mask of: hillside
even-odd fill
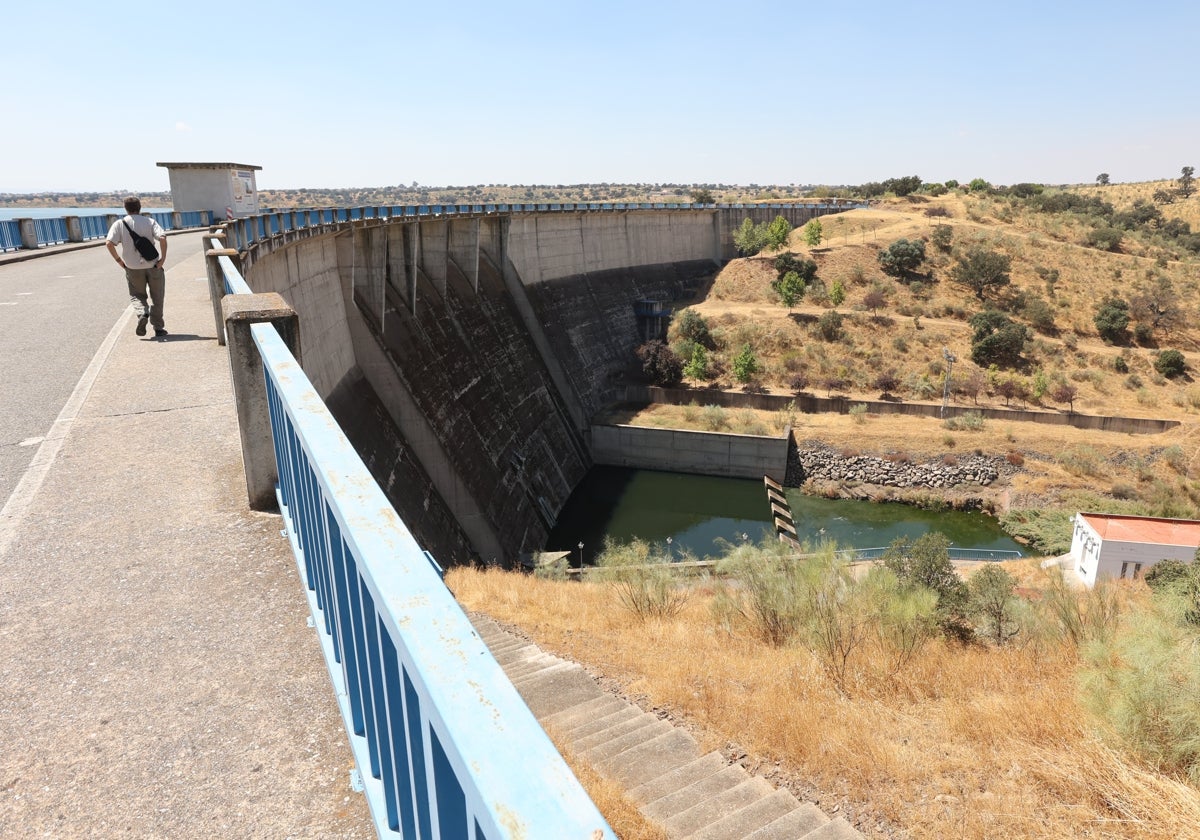
[[[1200,483],[1193,481],[1200,386],[1193,377],[1200,362],[1200,257],[1153,225],[1123,230],[1116,251],[1089,246],[1089,236],[1107,220],[1076,212],[1045,212],[1021,197],[954,193],[936,198],[912,196],[820,219],[825,236],[817,247],[806,247],[801,230],[792,231],[786,249],[730,262],[694,300],[677,304],[701,316],[711,333],[707,376],[685,380],[694,387],[941,403],[946,373],[945,351],[956,357],[950,383],[955,405],[1176,419],[1183,425],[1161,435],[1118,435],[1000,421],[948,425],[926,419],[866,415],[794,417],[798,438],[814,437],[834,446],[915,456],[979,449],[1026,463],[998,505],[1001,510],[1081,505],[1137,513],[1200,517]],[[973,315],[993,308],[1028,330],[1029,339],[1015,364],[972,363]],[[985,292],[983,298],[953,278],[954,267],[974,248],[1009,257],[1011,283]],[[785,250],[817,264],[817,279],[792,309],[783,305],[771,285],[776,279],[775,258]],[[879,253],[900,238],[925,240],[926,263],[900,280],[880,269]],[[1112,296],[1131,304],[1131,323],[1116,343],[1100,336],[1095,320],[1098,306]],[[1074,195],[1102,194],[1119,214],[1167,183],[1079,189]],[[1164,216],[1200,225],[1200,196],[1162,207]],[[747,385],[735,380],[732,360],[748,344],[760,368]],[[1165,350],[1180,350],[1187,367],[1181,375],[1164,376],[1155,365]],[[679,421],[679,409],[655,406],[634,422],[668,426]],[[675,317],[669,343],[685,361],[695,346],[679,332],[685,318]],[[941,250],[930,241],[939,224],[951,229],[950,247]],[[871,291],[883,293],[874,313],[863,302]],[[835,308],[829,298],[836,285],[844,288],[844,301]],[[837,329],[827,328],[833,311],[842,317]]]

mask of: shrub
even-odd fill
[[[1123,356],[1118,356],[1114,359],[1113,366],[1114,370],[1119,373],[1128,373],[1129,369],[1127,361]]]
[[[881,251],[878,256],[881,268],[885,273],[898,278],[903,278],[918,268],[925,261],[925,244],[923,240],[911,240],[902,238],[894,242],[887,248]]]
[[[849,415],[856,424],[861,424],[865,422],[868,409],[866,403],[860,403],[851,406],[848,410]]]
[[[727,424],[726,413],[723,407],[715,405],[706,405],[702,411],[702,420],[704,428],[710,431],[715,431],[719,430]]]
[[[1164,772],[1182,774],[1194,784],[1200,783],[1200,704],[1195,701],[1200,695],[1200,634],[1179,621],[1177,610],[1172,608],[1171,599],[1156,595],[1154,608],[1131,613],[1111,639],[1097,642],[1086,648],[1088,666],[1083,675],[1085,705],[1108,723],[1121,742]]]
[[[952,226],[945,224],[933,225],[931,236],[931,243],[942,252],[948,252],[951,250],[953,237],[953,230]]]
[[[821,338],[826,341],[831,342],[839,340],[843,334],[843,316],[836,311],[830,311],[823,314],[819,319],[817,323],[817,331]]]
[[[929,532],[912,541],[902,537],[893,541],[883,555],[883,565],[894,574],[903,586],[911,588],[922,587],[937,595],[936,610],[937,622],[945,634],[957,636],[964,630],[962,621],[968,601],[968,590],[949,559],[949,540],[941,533]]]
[[[1124,234],[1120,229],[1113,227],[1100,227],[1090,230],[1086,237],[1087,243],[1092,247],[1107,251],[1118,251]]]
[[[617,592],[620,604],[642,621],[652,617],[664,618],[676,615],[686,603],[689,589],[680,586],[671,567],[671,559],[642,540],[634,539],[630,544],[618,545],[607,541],[598,561],[600,578],[610,583]]]
[[[704,317],[691,308],[686,308],[679,314],[678,331],[679,335],[688,340],[710,349],[713,347],[712,339],[707,322]]]
[[[1025,460],[1023,454],[1015,450],[1010,450],[1006,455],[1006,460],[1010,465],[1017,466],[1023,466]]]
[[[1015,578],[998,565],[988,564],[975,572],[968,584],[970,609],[977,621],[976,632],[987,637],[998,645],[1003,644],[1014,636],[1019,630],[1014,620],[1015,606]]]
[[[1182,375],[1187,367],[1184,357],[1178,350],[1170,349],[1160,352],[1154,362],[1154,369],[1164,376],[1170,378]]]

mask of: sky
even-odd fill
[[[855,184],[914,174],[928,181],[1084,183],[1105,171],[1115,183],[1177,177],[1183,165],[1200,165],[1200,54],[1195,47],[1200,5],[1196,0],[1056,0],[763,3],[633,0],[308,2],[101,4],[61,0],[4,4],[0,12],[5,90],[0,113],[0,192],[166,191],[170,184],[159,160],[258,164],[258,189],[577,183]]]

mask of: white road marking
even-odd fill
[[[24,296],[31,295],[34,293],[28,292],[19,293],[21,292],[17,293],[16,292],[17,296]]]
[[[38,437],[28,438],[18,443],[18,446],[23,447],[39,444],[46,439],[43,435]]]
[[[133,318],[133,310],[127,308],[123,316],[119,318],[102,343],[52,426],[42,441],[29,466],[0,512],[0,559],[6,554],[13,541],[34,498],[38,492],[94,383],[118,338]]]
[[[17,302],[13,301],[0,301],[0,305],[3,305],[7,306],[9,305],[13,306],[17,305]]]

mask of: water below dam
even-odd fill
[[[593,467],[568,500],[547,543],[547,551],[571,551],[572,566],[580,564],[580,541],[584,563],[593,563],[606,538],[625,543],[636,537],[660,546],[680,555],[687,550],[700,559],[720,554],[716,540],[739,541],[744,537],[755,541],[773,532],[773,522],[763,482],[612,467]],[[1023,551],[1022,546],[1005,534],[994,519],[979,512],[929,511],[902,504],[816,498],[790,488],[787,494],[800,540],[815,544],[825,540],[835,541],[839,548],[869,548],[886,546],[899,536],[914,539],[932,530],[944,534],[956,548]]]

